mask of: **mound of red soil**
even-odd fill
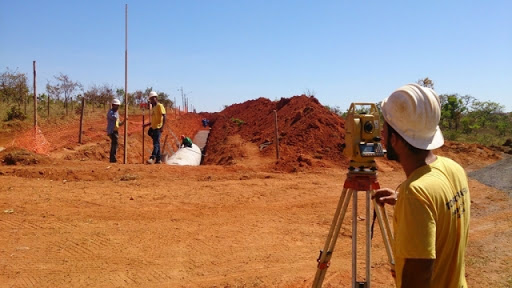
[[[51,162],[47,156],[35,153],[27,150],[14,147],[10,147],[0,152],[1,163],[5,165],[29,165],[42,164],[46,164]]]
[[[471,171],[482,168],[482,166],[489,165],[503,158],[500,152],[479,144],[472,143],[472,144],[448,141],[445,141],[445,144],[440,148],[434,151],[436,154],[450,158],[462,165],[466,170]]]
[[[259,158],[263,163],[266,158],[272,163],[269,168],[282,171],[296,171],[310,167],[321,167],[338,166],[346,169],[348,161],[341,151],[345,136],[344,119],[322,106],[316,98],[303,95],[275,101],[262,98],[232,105],[217,114],[202,113],[200,117],[206,117],[210,119],[212,128],[207,147],[207,155],[204,159],[205,164],[229,165],[238,163],[249,156]],[[478,144],[470,144],[447,141],[443,147],[435,151],[436,154],[442,155],[453,159],[470,171],[479,168],[482,164],[488,165],[502,158],[499,152]],[[383,158],[377,161],[378,169],[401,169],[400,164]],[[279,140],[279,161],[275,161],[276,157],[275,140],[275,113],[277,113],[277,121]],[[253,145],[259,149],[259,153],[248,155],[243,142]]]
[[[207,115],[210,119],[212,128],[208,142],[208,152],[204,160],[204,164],[233,164],[238,157],[243,156],[243,151],[230,143],[229,138],[239,134],[244,141],[251,143],[259,149],[261,157],[276,159],[275,138],[275,116],[277,112],[277,123],[279,139],[279,161],[275,161],[274,169],[290,171],[295,171],[303,167],[321,167],[347,164],[346,158],[342,153],[345,132],[343,119],[320,104],[316,98],[303,95],[274,101],[263,98],[229,106],[221,112]]]

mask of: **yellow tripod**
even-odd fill
[[[394,261],[392,247],[393,237],[385,208],[370,199],[373,194],[380,186],[377,180],[377,174],[375,170],[360,170],[362,171],[349,170],[344,186],[325,245],[318,258],[317,270],[312,288],[321,287],[327,270],[330,265],[330,261],[347,208],[351,198],[353,198],[352,219],[352,288],[371,288],[371,275],[370,271],[371,265],[371,228],[370,223],[371,201],[374,207],[384,241],[388,259],[391,265],[391,270],[394,271]],[[357,281],[357,191],[365,191],[366,197],[366,257],[365,261],[366,277],[365,281]]]

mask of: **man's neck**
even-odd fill
[[[401,157],[401,162],[400,162],[402,166],[407,178],[417,169],[423,166],[428,165],[435,161],[438,157],[431,151],[426,151],[428,152],[418,154],[410,153],[405,157]]]

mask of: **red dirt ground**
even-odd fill
[[[218,113],[170,115],[164,135],[168,135],[166,150],[174,150],[175,135],[193,135],[202,128],[200,120],[205,117],[211,120],[211,131],[203,166],[197,167],[176,167],[164,165],[142,165],[142,116],[129,116],[128,165],[107,163],[109,146],[103,117],[87,119],[83,145],[77,145],[77,121],[65,125],[42,123],[40,128],[49,144],[48,155],[40,155],[19,149],[29,132],[14,134],[0,133],[1,159],[10,159],[19,165],[0,165],[0,282],[2,287],[310,287],[316,271],[316,258],[325,241],[345,178],[347,161],[340,151],[344,138],[344,120],[324,108],[314,97],[297,96],[275,102],[262,98],[230,106]],[[470,238],[467,254],[467,277],[470,287],[511,287],[512,283],[512,209],[509,195],[471,179],[472,212]],[[351,263],[351,212],[349,208],[323,287],[349,287]],[[480,145],[448,142],[435,153],[457,160],[470,172],[501,159],[501,154]],[[373,241],[372,283],[374,287],[393,287],[379,230]],[[406,178],[397,163],[377,158],[381,186],[394,188]],[[281,157],[277,162],[274,143],[260,149],[274,139],[274,109],[277,113]],[[153,148],[147,134],[144,141],[145,159]],[[358,216],[360,225],[365,224],[362,204]],[[120,146],[117,159],[122,160],[124,147]],[[361,194],[359,204],[364,202]]]

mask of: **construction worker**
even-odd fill
[[[202,121],[203,127],[206,128],[209,124],[209,120],[205,118],[203,118]]]
[[[192,148],[192,144],[193,144],[192,140],[188,137],[186,137],[183,135],[181,135],[181,138],[182,142],[181,147],[185,147]]]
[[[438,125],[441,113],[439,97],[432,89],[415,84],[408,84],[395,91],[380,104],[384,121],[383,133],[386,145],[388,159],[398,161],[401,165],[407,178],[395,191],[387,188],[377,190],[374,196],[381,205],[385,203],[395,206],[393,223],[395,237],[394,250],[397,287],[426,287],[467,288],[464,256],[468,239],[470,212],[470,196],[467,176],[463,168],[451,159],[435,155],[432,150],[441,147],[444,143],[443,135]]]
[[[117,99],[113,99],[111,106],[111,108],[107,113],[107,134],[111,140],[110,159],[110,163],[116,163],[116,155],[118,144],[118,137],[119,139],[118,128],[125,123],[119,120],[120,119],[118,111],[121,102]]]
[[[153,149],[152,154],[148,161],[149,164],[157,163],[161,163],[160,139],[163,128],[165,124],[166,116],[166,111],[164,106],[158,102],[157,96],[158,98],[157,92],[151,91],[149,95],[149,100],[152,107],[152,113],[151,118],[149,123],[143,124],[143,127],[150,126],[148,133],[152,138],[153,142]]]

